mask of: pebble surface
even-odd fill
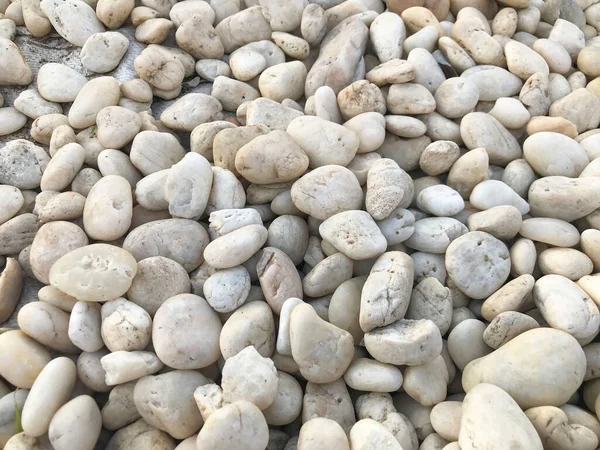
[[[0,449],[121,450],[508,450],[597,450],[600,437],[600,180],[600,7],[591,0],[213,0],[209,2],[188,0],[0,0]]]

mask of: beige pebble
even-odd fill
[[[219,335],[221,331],[221,325],[217,315],[203,298],[192,294],[181,294],[172,297],[164,302],[158,309],[154,315],[152,339],[154,347],[160,359],[171,367],[182,369],[190,369],[206,367],[215,362],[220,356],[219,343]],[[188,339],[178,339],[179,336],[190,336],[195,335],[195,340],[204,344],[200,347],[191,344]]]
[[[541,328],[528,331],[516,337],[492,353],[468,364],[464,371],[462,380],[465,390],[469,393],[478,383],[490,383],[502,388],[524,409],[535,406],[552,405],[561,405],[575,392],[582,382],[585,372],[585,356],[576,340],[565,332],[549,328]],[[542,348],[552,348],[555,355],[560,356],[562,362],[556,363],[560,360],[535,357]],[[542,378],[541,373],[545,374]]]

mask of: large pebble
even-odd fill
[[[31,189],[39,187],[43,173],[48,165],[50,158],[44,149],[24,139],[18,139],[7,142],[0,150],[0,183],[13,186],[20,189]]]
[[[345,211],[330,217],[323,222],[319,227],[319,232],[322,237],[347,256],[355,260],[369,259],[378,256],[384,252],[387,246],[387,242],[378,227],[369,214],[363,211]]]
[[[219,342],[219,336],[221,332],[221,324],[217,314],[204,299],[193,294],[180,294],[169,299],[162,304],[154,316],[152,338],[154,348],[159,358],[169,366],[179,369],[194,369],[206,367],[213,363],[220,357]],[[196,345],[195,342],[203,342],[201,346]],[[188,337],[194,336],[193,340]]]
[[[240,400],[227,405],[211,414],[198,435],[196,446],[197,450],[260,450],[265,449],[269,441],[269,430],[266,420],[258,407],[248,401]],[[237,431],[232,434],[232,427]]]
[[[496,291],[506,280],[510,272],[510,259],[508,249],[503,242],[484,232],[477,231],[468,233],[453,241],[448,247],[446,254],[446,266],[449,275],[461,291],[471,298],[480,299],[486,298]]]
[[[58,102],[71,102],[75,100],[79,92],[87,82],[86,76],[65,65],[57,63],[47,63],[40,67],[37,77],[37,87],[39,92],[42,97],[49,101]]]
[[[86,233],[93,239],[104,241],[113,241],[125,235],[131,224],[133,204],[133,199],[129,182],[123,177],[116,175],[109,175],[100,179],[91,189],[86,200],[83,215],[83,222]]]
[[[290,333],[292,356],[297,363],[303,376],[314,383],[326,383],[334,381],[343,375],[350,363],[354,354],[354,347],[353,338],[348,332],[326,322],[318,316],[312,306],[305,304],[296,306],[292,312],[290,322]]]
[[[198,372],[189,370],[174,370],[170,372],[141,378],[136,384],[133,395],[135,405],[143,419],[149,424],[168,433],[176,439],[184,439],[197,432],[202,424],[202,419],[193,397],[193,393],[197,387],[209,383],[210,380]]]
[[[140,225],[128,234],[123,243],[123,249],[131,253],[135,259],[139,261],[152,256],[162,256],[173,260],[181,265],[186,271],[190,272],[202,264],[204,260],[203,253],[209,241],[208,232],[197,222],[186,219],[165,219],[154,221]]]
[[[523,144],[524,157],[534,170],[541,176],[564,176],[572,178],[578,177],[583,170],[589,163],[589,159],[583,147],[574,140],[560,133],[548,132],[539,132],[527,138]]]
[[[332,164],[346,166],[353,159],[357,152],[359,147],[359,136],[353,131],[340,125],[325,120],[318,117],[306,116],[294,119],[287,128],[287,131],[290,135],[309,157],[309,167],[314,168]]]
[[[354,174],[344,167],[330,165],[317,168],[303,176],[293,184],[291,191],[292,200],[295,206],[302,211],[320,220],[324,220],[340,212],[360,209],[363,198],[363,192]]]
[[[597,306],[583,290],[572,281],[565,277],[553,274],[541,277],[536,283],[533,291],[535,303],[547,323],[554,328],[567,332],[584,344],[588,343],[598,332],[600,328],[600,313]]]
[[[116,32],[106,32],[102,33],[97,33],[92,35],[86,40],[80,53],[80,57],[82,64],[86,69],[96,73],[105,73],[114,70],[119,64],[129,47],[129,41],[123,34]]]
[[[34,301],[25,305],[20,309],[17,317],[19,328],[37,341],[57,351],[65,353],[79,353],[78,349],[70,340],[68,336],[69,315],[55,306],[48,303]]]
[[[70,295],[84,301],[105,301],[112,300],[124,294],[130,287],[137,270],[137,263],[131,254],[125,250],[106,244],[93,244],[76,249],[63,256],[53,265],[49,275],[51,285]]]
[[[87,3],[76,0],[44,0],[40,5],[42,10],[52,24],[54,28],[61,36],[72,44],[76,46],[82,47],[90,36],[96,33],[104,32],[104,26],[97,17],[94,10]]]
[[[465,368],[462,379],[463,387],[468,392],[480,383],[491,383],[503,389],[524,409],[536,406],[553,405],[560,405],[566,402],[582,383],[585,372],[586,362],[585,355],[576,339],[562,331],[549,328],[540,328],[528,331],[516,337],[492,353],[469,363]],[[552,358],[547,357],[546,349],[556,357]]]
[[[440,332],[435,323],[429,320],[411,320],[401,319],[385,327],[375,329],[365,334],[365,345],[370,354],[378,361],[396,365],[419,365],[433,360],[439,356],[442,350],[442,340]]]
[[[305,172],[309,164],[309,157],[287,132],[276,130],[268,134],[256,137],[252,141],[240,148],[235,157],[235,166],[238,172],[246,179],[251,182],[261,184],[267,184],[283,182],[294,180]]]
[[[369,332],[375,328],[391,324],[404,317],[409,305],[414,272],[414,265],[412,259],[403,252],[388,252],[379,257],[374,264],[362,290],[359,320],[362,331]]]
[[[67,402],[74,386],[77,377],[76,366],[71,360],[65,357],[59,357],[47,364],[37,378],[31,389],[21,413],[21,424],[25,432],[30,436],[39,437],[48,432],[48,430],[52,417],[57,411],[62,406]]]
[[[75,447],[86,448],[93,448],[99,437],[102,425],[102,420],[99,408],[94,399],[87,395],[81,395],[74,398],[60,408],[53,417],[49,426],[48,436],[54,450],[67,450]]]
[[[120,95],[120,89],[118,81],[114,77],[106,76],[88,81],[79,91],[69,111],[69,123],[75,128],[86,128],[94,125],[98,114],[104,107],[117,105]]]
[[[26,85],[32,82],[33,76],[31,69],[15,43],[4,37],[0,37],[0,58],[5,66],[5,69],[0,76],[0,85]]]
[[[521,448],[540,450],[544,449],[536,430],[515,401],[509,394],[498,387],[490,384],[480,384],[468,392],[463,403],[460,431],[458,441],[461,449],[491,448],[502,448],[506,445]]]

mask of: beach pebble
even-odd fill
[[[561,405],[576,391],[581,384],[585,373],[585,355],[575,338],[563,331],[547,328],[538,328],[522,333],[495,351],[468,364],[463,373],[462,381],[467,393],[478,384],[483,383],[493,384],[505,390],[524,409],[536,406]],[[532,352],[537,352],[543,348],[553,348],[556,355],[560,355],[563,361],[568,361],[568,365],[546,358],[535,358]],[[540,373],[546,374],[541,378]]]
[[[80,53],[80,57],[82,64],[87,70],[97,73],[105,73],[114,70],[118,65],[129,47],[129,42],[125,36],[117,32],[105,32],[91,35],[85,42]]]
[[[209,416],[197,437],[197,450],[260,450],[265,449],[269,441],[269,429],[266,421],[259,408],[252,403],[244,400],[239,400],[222,407]],[[232,427],[239,431],[231,433]]]
[[[202,297],[186,293],[173,296],[164,302],[155,313],[152,326],[152,342],[158,358],[170,367],[178,369],[194,369],[207,367],[216,361],[220,357],[219,338],[221,331],[221,323],[217,314]],[[202,346],[196,345],[192,342],[203,342]],[[194,341],[188,338],[194,335]]]
[[[528,448],[540,450],[544,448],[536,430],[528,418],[509,394],[500,388],[490,384],[480,384],[468,392],[463,402],[461,423],[458,442],[462,448],[494,445],[498,442],[505,441],[508,432],[512,443]],[[489,417],[493,416],[493,422],[484,421],[483,417]]]
[[[306,304],[296,306],[292,312],[290,320],[290,336],[292,356],[298,365],[303,376],[310,381],[317,383],[326,383],[334,381],[343,374],[351,362],[354,352],[353,339],[348,332],[326,322],[318,316],[312,306]],[[336,350],[332,353],[333,347],[329,347],[332,342],[336,342]],[[320,351],[313,355],[315,347]],[[319,363],[315,364],[315,357]]]
[[[66,450],[78,446],[85,448],[93,448],[99,437],[102,425],[102,420],[99,408],[93,398],[87,395],[81,395],[74,398],[60,408],[53,417],[49,425],[48,437],[54,449]]]
[[[22,410],[21,423],[24,431],[30,436],[35,437],[39,437],[47,433],[53,416],[67,401],[75,384],[77,374],[75,364],[69,359],[65,357],[59,357],[48,363],[40,373],[30,391]]]

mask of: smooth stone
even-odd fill
[[[158,449],[171,450],[175,450],[176,442],[170,435],[150,425],[141,418],[135,422],[115,432],[108,442],[106,450],[119,450],[142,448],[150,446],[154,446]]]
[[[569,222],[576,220],[589,214],[600,206],[600,196],[596,193],[600,191],[600,182],[594,177],[587,177],[574,179],[561,176],[551,176],[535,180],[529,189],[528,198],[532,215],[536,217],[543,217],[560,219]],[[572,202],[573,198],[577,198],[578,202]]]
[[[273,313],[267,304],[260,298],[256,299],[256,294],[251,291],[252,295],[246,305],[242,306],[233,312],[226,321],[223,327],[219,340],[219,345],[223,358],[226,360],[236,355],[249,346],[254,346],[261,356],[268,358],[273,356],[275,345],[275,324]]]
[[[247,9],[228,16],[222,20],[217,20],[218,24],[215,30],[223,45],[225,53],[230,53],[244,45],[258,41],[270,39],[271,35],[271,28],[267,19],[263,16],[261,7],[257,6],[252,6]]]
[[[515,237],[521,228],[522,220],[521,214],[516,207],[508,205],[500,205],[487,210],[475,213],[469,216],[467,223],[470,231],[481,231],[486,232],[498,239],[503,240],[509,240]]]
[[[12,186],[19,189],[37,189],[40,185],[41,179],[46,168],[51,159],[44,149],[24,139],[18,139],[7,142],[0,150],[0,183]]]
[[[136,135],[131,145],[130,158],[134,166],[144,175],[149,175],[156,172],[170,168],[184,157],[185,151],[173,135],[150,130],[145,130]]]
[[[392,392],[398,390],[402,382],[402,374],[397,368],[391,365],[381,363],[365,358],[360,358],[353,361],[348,368],[344,375],[344,379],[351,388],[356,390],[374,392]]]
[[[261,450],[267,447],[269,440],[269,430],[266,420],[258,407],[248,401],[240,400],[224,406],[210,415],[198,435],[196,446],[196,450]],[[235,434],[231,432],[233,426],[237,430]]]
[[[122,428],[136,421],[141,417],[135,405],[133,397],[134,393],[134,389],[137,382],[133,381],[115,386],[110,392],[108,397],[108,401],[101,410],[103,427],[112,431]]]
[[[576,339],[562,331],[549,328],[538,328],[526,332],[516,337],[492,353],[469,363],[465,368],[462,379],[463,387],[468,392],[481,382],[494,384],[509,393],[522,408],[526,409],[534,406],[561,405],[566,402],[582,383],[586,365],[585,355]],[[551,349],[556,358],[548,358],[540,353],[545,348]]]
[[[283,306],[288,299],[302,297],[302,283],[292,260],[281,249],[273,247],[267,247],[262,250],[261,255],[256,265],[256,269],[259,281],[267,302],[276,314],[281,313]],[[280,321],[280,327],[284,326]]]
[[[313,308],[309,304],[295,306],[290,319],[290,335],[292,355],[297,363],[303,376],[310,381],[317,383],[326,383],[331,382],[341,377],[349,365],[354,354],[353,338],[348,332],[326,322],[318,316]],[[331,354],[331,342],[336,342],[336,351]],[[315,358],[318,358],[319,364],[314,364]],[[315,348],[319,349],[318,354],[314,354]]]
[[[473,82],[477,87],[480,101],[495,101],[499,98],[506,97],[510,97],[518,94],[522,88],[523,82],[515,75],[501,67],[487,65],[470,68],[466,70],[461,74],[461,78],[466,78]]]
[[[546,275],[537,280],[533,290],[534,300],[544,319],[552,327],[569,333],[584,344],[589,343],[598,332],[600,325],[600,313],[596,305],[584,291],[572,281],[565,277],[558,275]]]
[[[568,449],[575,448],[584,450],[593,449],[598,445],[598,438],[594,431],[584,426],[577,424],[569,424],[569,419],[566,413],[559,408],[552,406],[544,406],[528,409],[525,413],[535,428],[543,443],[547,447],[556,447]],[[552,426],[547,425],[552,422]]]
[[[235,310],[245,302],[250,291],[250,276],[247,270],[242,266],[220,270],[209,277],[204,284],[204,294],[207,301],[216,312],[226,313]]]
[[[197,125],[208,122],[221,119],[222,104],[216,99],[208,95],[199,93],[187,94],[181,97],[161,113],[160,119],[165,125],[174,130],[181,130],[191,132]]]
[[[47,433],[52,417],[68,400],[75,383],[77,375],[75,364],[69,359],[65,357],[60,357],[53,360],[44,367],[36,379],[23,406],[21,414],[21,426],[28,436],[39,437]]]
[[[485,180],[475,186],[472,191],[469,198],[470,204],[474,207],[481,210],[487,210],[497,206],[507,205],[516,207],[522,215],[529,213],[529,206],[526,201],[502,181],[494,180]]]
[[[464,209],[465,204],[462,198],[458,192],[447,186],[443,185],[435,185],[427,188],[421,191],[416,199],[417,206],[424,212],[443,217],[454,216]]]
[[[99,408],[94,399],[87,395],[81,395],[71,400],[60,408],[52,418],[49,426],[48,437],[52,445],[55,450],[67,450],[75,447],[88,448],[93,448],[98,440],[102,425],[102,420]]]
[[[101,306],[96,303],[79,301],[73,307],[69,322],[68,334],[70,341],[79,348],[87,352],[95,352],[101,349],[104,345],[101,333]]]
[[[80,59],[84,67],[91,72],[100,73],[110,72],[116,68],[127,51],[129,47],[129,41],[125,36],[117,32],[105,32],[91,35],[85,42],[80,53]]]
[[[108,175],[99,180],[91,189],[86,200],[83,215],[83,223],[85,231],[92,239],[104,241],[114,241],[124,236],[130,227],[132,218],[133,200],[130,183],[124,178],[117,175]]]
[[[312,96],[318,88],[324,85],[330,86],[336,94],[351,83],[355,72],[364,52],[368,38],[369,30],[359,18],[349,18],[343,21],[327,34],[321,43],[321,50],[317,59],[307,75],[305,89],[305,96]]]
[[[400,206],[404,207],[408,206],[408,201],[412,200],[413,191],[412,185],[405,173],[394,160],[387,158],[383,158],[374,162],[367,174],[367,191],[365,201],[365,205],[368,213],[376,220],[382,220],[389,216],[393,210]]]
[[[324,220],[340,212],[360,209],[363,197],[363,193],[358,181],[352,172],[344,167],[330,165],[317,168],[303,176],[293,184],[291,191],[292,200],[295,206],[302,211],[320,220]]]
[[[475,187],[480,183],[486,180],[488,176],[489,158],[487,151],[483,148],[477,148],[466,153],[458,158],[452,166],[447,179],[448,185],[454,189],[462,195],[463,199],[467,199]]]
[[[536,430],[515,401],[509,394],[498,387],[490,384],[480,384],[468,392],[463,402],[461,423],[458,441],[461,449],[474,449],[480,447],[492,448],[505,444],[517,447],[540,450],[544,448]]]
[[[364,284],[361,295],[361,304],[359,318],[360,327],[365,332],[371,331],[375,328],[392,324],[405,316],[410,301],[414,272],[414,265],[412,259],[402,252],[386,252],[376,260]]]
[[[0,297],[2,300],[0,303],[0,320],[5,321],[11,316],[21,296],[23,285],[24,274],[18,261],[13,258],[9,258],[6,260],[6,264],[0,275]]]
[[[302,426],[298,437],[296,450],[309,450],[313,448],[326,448],[338,450],[349,450],[350,448],[348,439],[342,427],[336,421],[323,417],[316,417],[305,422]]]
[[[76,0],[56,1],[58,0],[45,0],[40,5],[43,12],[48,18],[57,32],[66,40],[76,46],[82,47],[90,36],[96,33],[104,32],[104,26],[97,17],[94,10],[87,3]]]
[[[384,363],[399,365],[419,365],[433,360],[440,355],[442,347],[441,333],[435,323],[429,320],[411,320],[401,319],[385,327],[375,329],[365,334],[365,344],[369,352],[377,360]]]
[[[17,435],[17,427],[15,411],[16,407],[21,412],[29,392],[27,389],[17,389],[3,396],[0,400],[0,445],[2,445],[5,449],[13,436]]]
[[[465,143],[468,149],[484,148],[488,154],[490,163],[501,165],[505,165],[521,156],[521,150],[515,138],[493,117],[484,113],[475,112],[467,114],[461,122],[460,129],[461,136]]]
[[[61,105],[45,100],[35,89],[29,89],[20,93],[18,97],[14,100],[13,104],[16,109],[23,114],[32,119],[36,119],[41,116],[47,114],[59,114],[63,112]]]
[[[85,128],[95,125],[98,114],[105,107],[117,105],[120,97],[120,89],[118,81],[114,77],[108,76],[104,76],[88,81],[79,91],[69,111],[68,116],[70,125],[76,128]],[[74,2],[79,0],[68,0]]]
[[[129,288],[137,269],[137,263],[130,253],[117,247],[106,244],[93,244],[76,249],[68,253],[55,262],[50,271],[49,278],[51,285],[70,295],[84,301],[105,301],[114,299],[125,293]],[[109,267],[111,272],[106,272]]]
[[[222,371],[223,402],[230,403],[242,400],[253,403],[261,410],[268,408],[276,398],[278,383],[277,371],[271,359],[262,357],[253,346],[248,346],[236,355],[227,359]]]
[[[574,249],[566,248],[551,248],[541,252],[538,258],[538,264],[541,270],[544,275],[551,274],[561,275],[573,281],[576,281],[583,277],[592,273],[593,269],[593,261],[584,253]]]
[[[225,269],[237,266],[245,262],[261,248],[267,240],[268,234],[267,229],[261,225],[255,224],[245,226],[238,229],[209,243],[204,250],[204,257],[208,264],[219,269]]]
[[[384,252],[387,246],[387,242],[378,227],[369,214],[363,211],[346,211],[334,215],[325,220],[319,227],[319,232],[322,237],[347,256],[355,260],[369,259],[380,255]]]
[[[580,239],[578,230],[573,225],[562,220],[542,217],[537,217],[524,220],[519,231],[522,236],[531,240],[548,244],[558,247],[571,247],[577,245]]]
[[[0,85],[4,86],[17,85],[27,85],[31,83],[33,79],[33,74],[28,64],[16,44],[4,37],[0,37],[0,58],[9,70],[4,70],[0,76]]]
[[[446,398],[447,394],[447,387],[449,379],[449,375],[445,360],[440,354],[433,360],[417,366],[410,366],[405,368],[403,386],[405,392],[423,406],[433,406]]]
[[[5,136],[14,133],[23,128],[27,121],[27,116],[21,113],[20,111],[13,107],[6,107],[4,108],[0,108],[0,136]]]
[[[166,432],[176,439],[185,439],[198,431],[202,424],[202,418],[192,395],[198,386],[210,383],[210,380],[198,372],[185,370],[175,370],[165,373],[141,378],[136,384],[133,395],[134,403],[141,416],[148,424]]]
[[[143,351],[135,351],[131,352],[121,351],[106,354],[100,358],[101,367],[105,373],[105,377],[106,385],[112,386],[128,382],[158,372],[164,366],[154,353]]]
[[[165,48],[157,45],[151,44],[142,51],[134,60],[134,68],[139,77],[154,88],[168,91],[179,88],[185,76],[185,69],[181,61],[172,53]]]
[[[432,321],[439,327],[441,335],[445,335],[449,329],[452,318],[452,293],[449,288],[443,286],[440,281],[433,277],[426,277],[413,288],[409,305],[406,314],[406,318],[414,320],[427,319]]]
[[[265,135],[259,136],[240,148],[235,157],[235,168],[248,181],[259,184],[267,184],[291,181],[302,175],[306,170],[309,164],[309,158],[303,150],[286,131],[276,130]]]
[[[441,254],[445,253],[451,242],[468,232],[468,228],[456,219],[445,217],[428,217],[415,221],[413,225],[414,231],[410,237],[404,241],[407,246],[416,250],[429,253]]]
[[[45,302],[36,301],[24,305],[19,311],[17,318],[20,329],[40,343],[49,347],[54,350],[65,353],[78,353],[79,349],[68,339],[69,314],[68,314],[55,306]]]
[[[192,294],[181,294],[172,297],[167,300],[159,307],[154,316],[152,338],[153,346],[159,358],[170,367],[178,369],[195,369],[207,367],[216,361],[220,357],[219,338],[221,331],[221,323],[217,314],[202,297]],[[193,342],[202,342],[203,346],[198,346]],[[193,340],[186,338],[193,335]]]
[[[526,331],[539,327],[539,323],[533,318],[521,313],[514,311],[506,311],[497,315],[487,327],[484,332],[483,338],[487,345],[495,349],[500,347],[510,341],[510,340]]]
[[[332,164],[336,165],[347,166],[357,153],[360,142],[359,137],[355,132],[348,128],[325,120],[318,117],[304,116],[292,120],[288,126],[286,131],[304,151],[308,155],[309,161],[309,167],[314,168]]]
[[[374,420],[366,418],[358,421],[352,428],[349,434],[349,441],[352,448],[360,448],[366,450],[402,450],[402,447],[395,437],[385,426]]]
[[[467,233],[451,242],[448,247],[446,254],[446,265],[449,275],[462,292],[471,298],[480,299],[486,298],[500,288],[510,273],[510,259],[508,249],[503,242],[486,233],[477,231]],[[469,259],[465,259],[468,253]]]
[[[186,17],[181,24],[177,28],[175,35],[176,41],[179,47],[197,59],[202,59],[207,58],[214,59],[218,59],[222,57],[224,53],[223,43],[215,31],[210,21],[210,15],[203,12],[199,12]]]
[[[547,132],[539,132],[527,138],[523,144],[524,157],[534,170],[538,174],[542,176],[564,176],[572,178],[578,177],[588,164],[590,160],[584,148],[573,139],[559,133]],[[556,150],[560,148],[560,152]]]

